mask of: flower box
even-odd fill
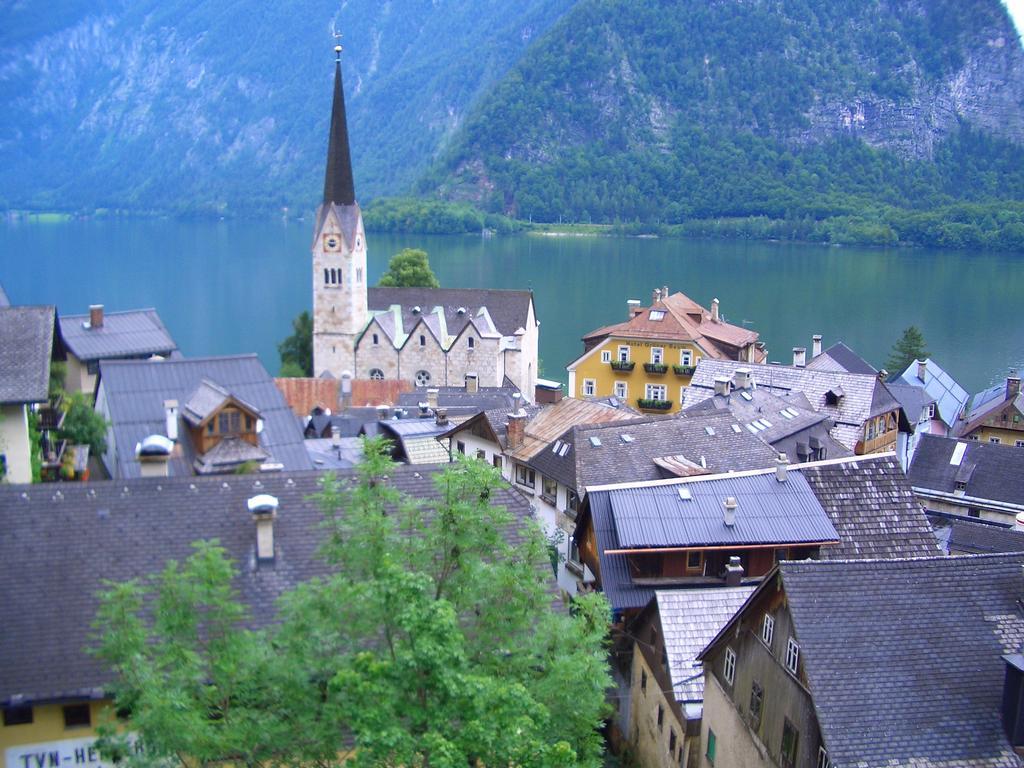
[[[615,360],[610,361],[610,365],[613,370],[629,372],[633,370],[635,366],[635,362],[631,361]]]
[[[676,375],[681,376],[691,376],[695,373],[696,366],[678,365],[673,365],[673,371]]]
[[[667,372],[668,366],[662,363],[644,363],[644,369],[647,373],[654,374],[663,374]]]
[[[645,410],[651,410],[666,411],[672,408],[673,402],[669,400],[659,400],[643,398],[638,398],[637,402],[640,409]]]

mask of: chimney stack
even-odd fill
[[[333,425],[330,427],[331,435],[331,445],[336,449],[340,447],[341,433],[341,428],[337,425]]]
[[[741,564],[739,556],[730,556],[726,569],[726,587],[739,587],[744,574],[744,570]]]
[[[727,497],[723,503],[724,513],[724,524],[728,527],[734,527],[735,523],[736,510],[738,505],[735,497]]]
[[[822,334],[816,334],[812,336],[812,358],[819,356],[822,352]]]
[[[925,380],[927,368],[927,360],[922,361],[917,361],[917,378],[922,382],[926,381]]]
[[[787,475],[788,459],[785,453],[780,453],[776,461],[776,478],[778,482],[787,482]]]
[[[711,318],[712,322],[719,322],[720,318],[720,304],[718,298],[713,298],[711,306]]]
[[[714,378],[714,389],[716,395],[727,396],[730,392],[730,381],[728,377],[723,376],[719,376]]]
[[[512,451],[517,449],[522,445],[525,435],[525,426],[527,418],[527,414],[524,410],[520,409],[513,413],[509,414],[506,426],[507,430],[506,446],[508,450]]]
[[[743,367],[735,369],[734,376],[734,382],[737,389],[748,389],[753,387],[753,375],[750,368]]]
[[[104,306],[100,304],[89,305],[89,323],[90,329],[95,329],[102,328],[104,323]]]
[[[275,557],[274,534],[274,521],[277,515],[278,501],[276,497],[266,494],[260,494],[249,499],[247,503],[248,508],[256,525],[257,543],[256,553],[258,562],[272,562]]]
[[[465,376],[465,386],[467,393],[476,393],[479,391],[478,376],[476,373],[467,373]]]
[[[427,403],[429,408],[437,410],[438,404],[439,390],[436,388],[427,388]]]
[[[376,406],[377,416],[378,420],[382,421],[389,419],[389,409],[387,405],[383,404]]]
[[[1019,394],[1021,390],[1021,378],[1018,376],[1011,376],[1006,379],[1006,399],[1011,400]]]
[[[171,399],[164,401],[166,437],[175,442],[178,440],[178,412],[179,404],[177,400]]]
[[[802,347],[793,347],[793,367],[803,368],[806,364],[806,348]]]
[[[667,285],[663,285],[662,290],[662,299],[664,300],[668,298],[669,294],[668,287]]]
[[[640,300],[634,299],[627,300],[627,319],[631,319],[642,311]]]
[[[136,457],[140,464],[140,476],[145,477],[169,477],[169,460],[174,447],[174,442],[163,435],[155,434],[149,436],[136,445]]]
[[[661,292],[660,288],[655,288],[652,293],[652,305],[657,304],[661,299]]]
[[[436,422],[436,426],[448,426],[447,410],[443,408],[435,410]]]

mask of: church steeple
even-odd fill
[[[333,203],[339,205],[355,205],[354,181],[350,155],[340,57],[342,48],[339,44],[335,47],[336,63],[331,121],[323,200],[324,207]]]

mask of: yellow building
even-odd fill
[[[1024,447],[1024,396],[1021,392],[1021,378],[1015,375],[1007,378],[1004,385],[999,384],[975,395],[965,410],[964,417],[957,432],[959,437],[981,442],[1019,447]]]
[[[568,366],[570,396],[579,398],[615,396],[642,410],[652,412],[676,412],[681,408],[683,391],[689,383],[698,362],[702,358],[763,362],[766,354],[758,333],[723,321],[720,316],[718,299],[714,299],[710,311],[681,293],[669,295],[667,287],[654,291],[652,305],[643,309],[636,300],[628,301],[629,317],[625,322],[597,329],[583,337],[585,353]]]

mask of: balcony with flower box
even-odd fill
[[[695,365],[673,365],[672,368],[675,375],[683,377],[691,377],[695,373],[696,367]]]
[[[643,367],[646,373],[651,374],[665,374],[668,369],[668,365],[661,363],[645,363]]]
[[[627,360],[611,360],[610,364],[612,371],[629,372],[634,370],[635,366],[635,362]]]
[[[667,411],[671,409],[673,405],[673,401],[669,400],[664,400],[644,398],[637,398],[638,407],[642,410],[659,411]]]

